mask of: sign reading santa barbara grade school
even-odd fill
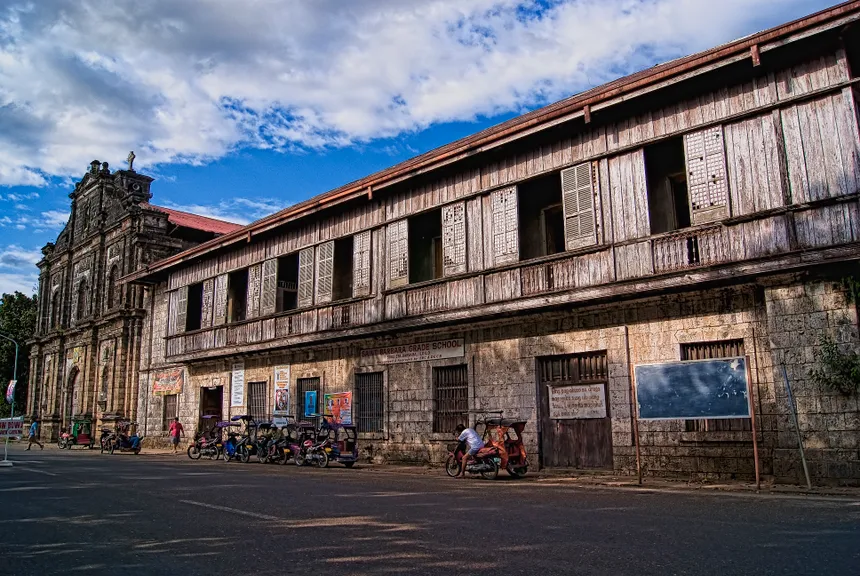
[[[465,352],[463,339],[451,339],[441,341],[427,342],[373,349],[361,350],[361,358],[363,363],[372,364],[391,364],[463,357]]]

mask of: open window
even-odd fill
[[[687,228],[691,225],[690,205],[688,195],[683,137],[676,137],[645,147],[645,160],[651,233],[656,234]]]
[[[443,274],[442,243],[442,230],[441,209],[436,209],[408,218],[408,273],[409,283],[416,283],[441,278]]]
[[[296,309],[298,306],[298,290],[299,258],[298,253],[294,253],[278,259],[276,299],[276,312],[282,312]]]
[[[247,302],[248,274],[248,268],[229,273],[228,277],[227,296],[227,312],[228,322],[239,322],[245,320],[246,316]]]
[[[645,148],[645,158],[651,230],[653,234],[682,229],[694,225],[717,221],[728,216],[728,191],[725,152],[722,126],[718,126],[686,134],[681,138],[671,138]]]
[[[88,295],[89,291],[87,281],[82,279],[78,284],[78,288],[76,296],[76,312],[75,317],[76,321],[80,321],[88,316]]]
[[[519,251],[520,260],[525,260],[565,252],[564,215],[562,201],[562,184],[558,173],[553,173],[518,185],[517,190],[518,197]]]
[[[118,275],[118,267],[115,265],[110,268],[107,278],[106,292],[107,308],[109,311],[119,304],[117,297],[121,287],[117,285]]]
[[[187,331],[199,330],[202,326],[203,283],[199,283],[188,286],[188,293],[186,303],[186,316],[184,329]]]
[[[52,329],[59,327],[61,320],[61,305],[60,292],[59,290],[55,290],[52,295],[51,302],[51,309],[50,311],[51,317],[50,321]]]
[[[349,236],[334,241],[332,292],[332,301],[348,299],[353,297],[353,269],[354,245],[353,236]]]

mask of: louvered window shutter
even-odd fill
[[[455,204],[447,205],[442,208],[442,238],[443,272],[445,276],[466,272],[466,229],[465,202],[460,202]]]
[[[304,307],[313,305],[314,271],[314,248],[310,247],[300,251],[299,256],[299,269],[298,288],[297,303],[298,307]]]
[[[178,300],[178,291],[173,291],[168,294],[168,335],[173,335],[177,333],[177,322]],[[73,313],[75,308],[73,302]]]
[[[334,242],[330,241],[317,246],[317,252],[316,293],[316,302],[321,304],[331,302],[333,291],[333,272],[334,250]]]
[[[491,192],[493,248],[494,264],[499,265],[518,261],[519,257],[517,190],[515,186]]]
[[[214,280],[211,278],[203,282],[201,304],[202,308],[201,317],[201,328],[211,328],[213,320]]]
[[[246,319],[258,317],[260,313],[261,287],[262,281],[262,264],[255,264],[248,268],[247,298],[246,301]]]
[[[276,307],[278,264],[277,258],[273,258],[265,261],[262,268],[261,308],[260,314],[264,316],[270,315],[275,313]]]
[[[188,286],[184,286],[176,291],[176,320],[175,333],[183,333],[186,329],[187,308],[188,296]]]
[[[592,164],[587,162],[562,171],[561,174],[566,246],[566,250],[574,250],[596,244],[593,178]]]
[[[371,231],[365,231],[354,235],[353,242],[353,297],[368,296],[371,292]]]
[[[697,224],[718,220],[728,216],[727,204],[728,192],[725,152],[722,127],[718,126],[704,130],[687,134],[684,137],[687,177],[692,223]]]
[[[409,271],[408,252],[408,221],[405,219],[389,224],[387,228],[387,235],[389,270],[389,287],[396,287],[403,286],[408,284]]]
[[[213,326],[219,326],[225,324],[227,320],[227,298],[228,274],[223,274],[218,276],[214,280],[214,289]]]

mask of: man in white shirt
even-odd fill
[[[460,423],[456,428],[456,432],[458,435],[458,440],[462,442],[466,442],[468,449],[466,453],[461,460],[460,471],[457,477],[464,477],[467,464],[468,461],[472,459],[477,452],[484,447],[484,443],[475,430],[471,428],[467,428]]]

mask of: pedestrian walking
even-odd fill
[[[182,425],[179,421],[178,417],[169,425],[169,433],[173,447],[174,455],[177,451],[180,439],[180,436],[184,436],[184,429]]]
[[[32,444],[36,444],[41,448],[39,449],[44,449],[44,445],[37,440],[38,425],[39,423],[38,419],[34,419],[29,429],[28,438],[28,445],[26,450],[30,450]]]

